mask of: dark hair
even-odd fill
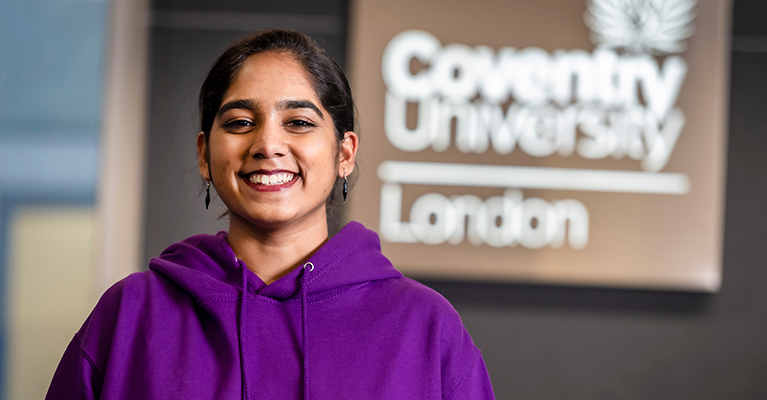
[[[201,129],[207,142],[217,113],[220,107],[224,96],[244,63],[252,55],[267,52],[282,52],[292,55],[304,68],[322,105],[329,113],[334,124],[336,140],[339,145],[346,131],[357,132],[354,103],[349,83],[343,71],[334,60],[325,53],[314,40],[298,32],[287,30],[272,29],[258,32],[240,39],[232,45],[218,58],[209,71],[200,91],[199,102]],[[328,200],[328,215],[339,206],[340,188],[343,180],[339,177]],[[352,174],[356,178],[358,168]]]

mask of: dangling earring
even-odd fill
[[[343,198],[345,202],[348,193],[348,189],[347,187],[348,181],[345,168],[344,167],[344,172],[343,177],[344,181],[343,186]]]
[[[205,205],[206,209],[210,208],[209,207],[210,201],[210,181],[207,182],[206,192]]]

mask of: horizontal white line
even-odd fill
[[[381,180],[392,183],[431,185],[491,187],[589,191],[666,194],[687,194],[690,189],[689,180],[685,174],[675,173],[653,173],[626,171],[553,168],[464,164],[386,161],[379,165],[377,172]]]

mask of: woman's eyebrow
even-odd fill
[[[242,99],[229,102],[221,106],[217,113],[217,119],[227,111],[233,109],[243,109],[251,111],[255,111],[258,107],[258,103],[252,100],[246,99]]]
[[[282,110],[298,109],[303,108],[307,108],[312,110],[320,116],[324,121],[324,115],[320,110],[315,104],[308,100],[283,100],[278,104],[278,108]]]

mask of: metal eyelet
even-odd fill
[[[313,263],[309,262],[305,263],[303,266],[303,267],[305,270],[308,266],[310,272],[313,271],[314,267]]]

